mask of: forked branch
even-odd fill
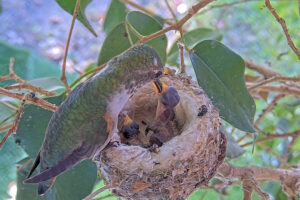
[[[270,2],[270,0],[265,0],[265,4],[266,6],[269,10],[279,23],[281,26],[283,30],[287,40],[288,44],[297,56],[300,61],[300,52],[298,48],[297,48],[292,40],[287,27],[285,20],[278,15],[275,10],[272,6]]]

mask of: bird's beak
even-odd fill
[[[123,123],[123,126],[125,126],[129,125],[133,122],[131,118],[130,118],[127,114]]]
[[[161,94],[165,92],[166,92],[166,91],[168,87],[165,83],[161,82],[158,78],[156,81],[155,79],[152,83],[156,94]]]

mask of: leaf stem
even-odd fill
[[[72,91],[71,90],[67,82],[67,79],[65,73],[66,65],[66,61],[68,53],[68,51],[70,43],[72,33],[75,22],[75,20],[78,14],[78,12],[80,5],[81,0],[77,0],[76,3],[71,24],[67,40],[67,42],[63,59],[62,70],[61,80],[65,86],[66,90],[67,90],[68,94]]]
[[[125,28],[128,39],[131,46],[133,46],[133,42],[129,32],[128,25],[129,27],[129,24],[126,20],[125,24]]]

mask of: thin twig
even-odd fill
[[[22,96],[24,97],[22,98],[20,107],[18,111],[18,113],[12,127],[9,129],[7,133],[4,137],[0,143],[0,149],[2,146],[11,134],[16,133],[16,132],[18,128],[19,121],[23,112],[24,107],[26,99],[26,96],[31,96],[31,94],[27,94]]]
[[[280,74],[272,69],[271,68],[267,68],[257,64],[250,61],[245,61],[246,67],[257,72],[261,74],[266,78],[269,78],[275,76],[279,76]]]
[[[300,134],[300,130],[292,132],[289,133],[281,134],[273,134],[266,137],[262,138],[256,140],[256,143],[260,143],[265,141],[272,140],[278,138],[282,138],[293,137],[297,136],[297,138]],[[242,145],[239,146],[244,147],[254,144],[253,143],[253,142],[250,142],[246,143]]]
[[[273,152],[272,148],[269,147],[262,143],[256,145],[259,146],[265,150],[265,151],[273,156],[280,162],[284,162],[284,159],[282,158],[274,152]]]
[[[8,116],[0,122],[0,126],[6,122],[10,119],[14,117],[16,114],[17,116],[17,112],[16,112],[12,113],[12,114]],[[4,131],[2,130],[1,130],[0,133]]]
[[[78,14],[78,12],[80,5],[81,0],[77,0],[76,3],[71,24],[67,40],[65,51],[63,59],[62,70],[61,80],[65,86],[65,87],[69,95],[71,91],[71,90],[67,82],[67,79],[65,73],[66,65],[66,61],[68,53],[68,51],[70,43],[72,33],[75,22],[75,20]]]
[[[260,1],[258,0],[241,0],[243,1],[238,1],[230,3],[226,3],[217,5],[213,5],[206,9],[198,13],[197,15],[201,15],[213,9],[220,8],[227,8],[240,4],[250,2]]]
[[[175,14],[168,1],[169,0],[165,0],[165,2],[174,20],[177,22],[177,18]]]
[[[32,159],[31,157],[29,160],[24,163],[24,164],[17,168],[17,170],[18,172],[22,170],[24,168],[29,164],[31,163]]]
[[[289,144],[286,151],[283,156],[283,162],[281,162],[279,167],[281,168],[285,166],[286,166],[286,165],[288,162],[289,157],[291,150],[297,139],[299,135],[295,136],[294,136],[292,140]]]
[[[139,39],[138,44],[144,43],[149,41],[171,30],[180,30],[185,23],[193,16],[202,8],[208,4],[216,0],[204,0],[191,7],[186,15],[180,20],[176,23],[167,27],[166,28],[149,35],[143,37]]]
[[[37,92],[43,95],[48,96],[53,96],[57,94],[54,92],[48,91],[43,89],[39,87],[34,86],[31,84],[27,82],[17,75],[15,73],[13,69],[14,63],[14,57],[10,58],[9,71],[9,75],[0,77],[0,82],[6,80],[12,79],[16,80],[19,84],[17,85],[7,86],[4,88],[8,90],[15,89],[19,89],[17,90],[26,89],[30,90],[33,92]]]
[[[184,45],[179,42],[177,42],[178,47],[180,51],[180,58],[181,62],[180,69],[180,73],[185,74],[186,72],[186,67],[184,61]]]
[[[39,106],[43,108],[51,111],[54,112],[57,110],[57,106],[46,101],[35,96],[29,95],[27,95],[25,100],[31,103],[32,104]],[[23,96],[23,94],[15,93],[0,87],[0,94],[17,99],[22,100]]]
[[[274,76],[270,78],[262,81],[249,87],[248,88],[249,92],[250,91],[263,85],[265,85],[271,82],[282,81],[286,81],[299,82],[300,80],[300,78],[298,77],[288,77],[278,76]]]
[[[107,185],[97,190],[83,199],[84,200],[90,200],[94,198],[94,197],[100,193],[101,193],[106,190],[112,188],[111,186]]]
[[[135,8],[136,8],[150,15],[151,16],[158,16],[156,13],[141,6],[137,4],[136,3],[129,0],[119,0],[122,2],[126,4],[128,4]],[[166,21],[167,24],[172,25],[173,25],[173,23],[169,21]]]
[[[257,126],[262,120],[266,115],[269,112],[276,106],[277,102],[285,96],[284,94],[280,94],[274,97],[274,98],[263,111],[258,117],[258,118],[254,123],[255,126]]]
[[[250,179],[246,179],[244,180],[243,181],[243,192],[244,196],[243,200],[251,200],[252,198],[253,188],[251,182],[251,180]]]
[[[270,0],[265,0],[265,4],[266,6],[272,14],[276,19],[281,26],[283,30],[287,40],[288,44],[297,56],[300,61],[300,52],[296,47],[292,40],[290,35],[286,24],[284,19],[279,16],[276,12],[274,8],[272,6],[270,2]]]
[[[1,133],[8,130],[12,127],[13,127],[13,122],[8,124],[7,124],[1,127],[0,128],[0,133]]]
[[[300,96],[300,88],[296,88],[292,86],[284,85],[283,84],[281,85],[276,86],[270,85],[265,85],[260,87],[258,91],[271,92],[277,92],[281,94],[290,95]]]
[[[4,101],[0,101],[0,105],[1,104],[11,109],[12,110],[17,111],[18,109],[18,108]]]

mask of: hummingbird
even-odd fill
[[[117,131],[118,115],[128,100],[133,94],[137,88],[155,79],[162,73],[163,67],[162,63],[158,55],[152,48],[147,45],[136,45],[111,60],[104,69],[88,80],[78,85],[70,94],[53,115],[46,130],[44,141],[27,178],[23,183],[38,183],[38,194],[43,195],[53,184],[57,176],[66,171],[85,159],[92,159],[100,153],[107,145],[111,140],[112,133]],[[37,175],[30,177],[39,164],[41,170]]]

